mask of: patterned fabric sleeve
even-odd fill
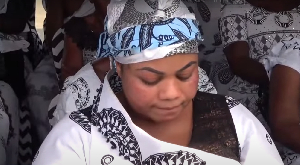
[[[224,47],[225,47],[234,42],[241,41],[245,41],[247,42],[248,35],[247,26],[246,13],[248,9],[249,11],[249,5],[227,5],[223,8],[220,23],[220,28],[221,36]]]
[[[276,65],[281,65],[286,66],[292,69],[297,71],[300,75],[300,39],[296,38],[288,38],[283,40],[277,44],[271,49],[271,54],[261,59],[260,61],[264,66],[267,72],[269,77],[271,76],[272,70]]]

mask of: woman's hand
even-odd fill
[[[251,83],[252,83],[263,86],[264,87],[268,86],[269,82],[269,79],[266,71],[263,65],[258,61],[250,58],[249,53],[250,48],[249,47],[248,43],[244,41],[239,41],[232,43],[225,48],[224,51],[231,69],[234,74]]]

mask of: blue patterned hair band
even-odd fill
[[[198,43],[203,40],[199,27],[194,14],[190,12],[184,3],[180,0],[111,0],[108,9],[108,18],[106,23],[107,33],[100,38],[101,48],[99,51],[99,56],[105,56],[109,55],[122,64],[129,64],[153,60],[166,57],[177,54],[185,54],[198,53]],[[107,41],[107,45],[102,41]]]
[[[198,25],[197,21],[192,19],[182,18],[172,18],[167,20],[146,24],[139,25],[132,27],[126,28],[118,32],[113,34],[109,37],[107,42],[111,50],[112,55],[115,57],[119,56],[123,57],[135,55],[140,53],[145,50],[150,49],[148,50],[154,49],[160,47],[168,46],[194,40],[201,41],[202,39],[201,33],[199,32]]]

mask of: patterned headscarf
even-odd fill
[[[99,49],[101,55],[110,53],[110,55],[117,61],[123,64],[127,64],[153,60],[162,58],[181,53],[183,54],[190,53],[198,53],[198,45],[199,41],[203,40],[198,27],[198,23],[195,18],[194,14],[190,12],[183,2],[180,0],[112,0],[108,7],[107,32],[107,46],[102,45],[102,50]]]

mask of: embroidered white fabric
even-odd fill
[[[274,46],[271,50],[270,55],[266,56],[265,58],[261,59],[261,61],[264,65],[269,77],[271,76],[272,70],[276,65],[283,65],[291,68],[295,70],[300,74],[300,39],[298,38],[292,38],[290,37],[283,40]]]

